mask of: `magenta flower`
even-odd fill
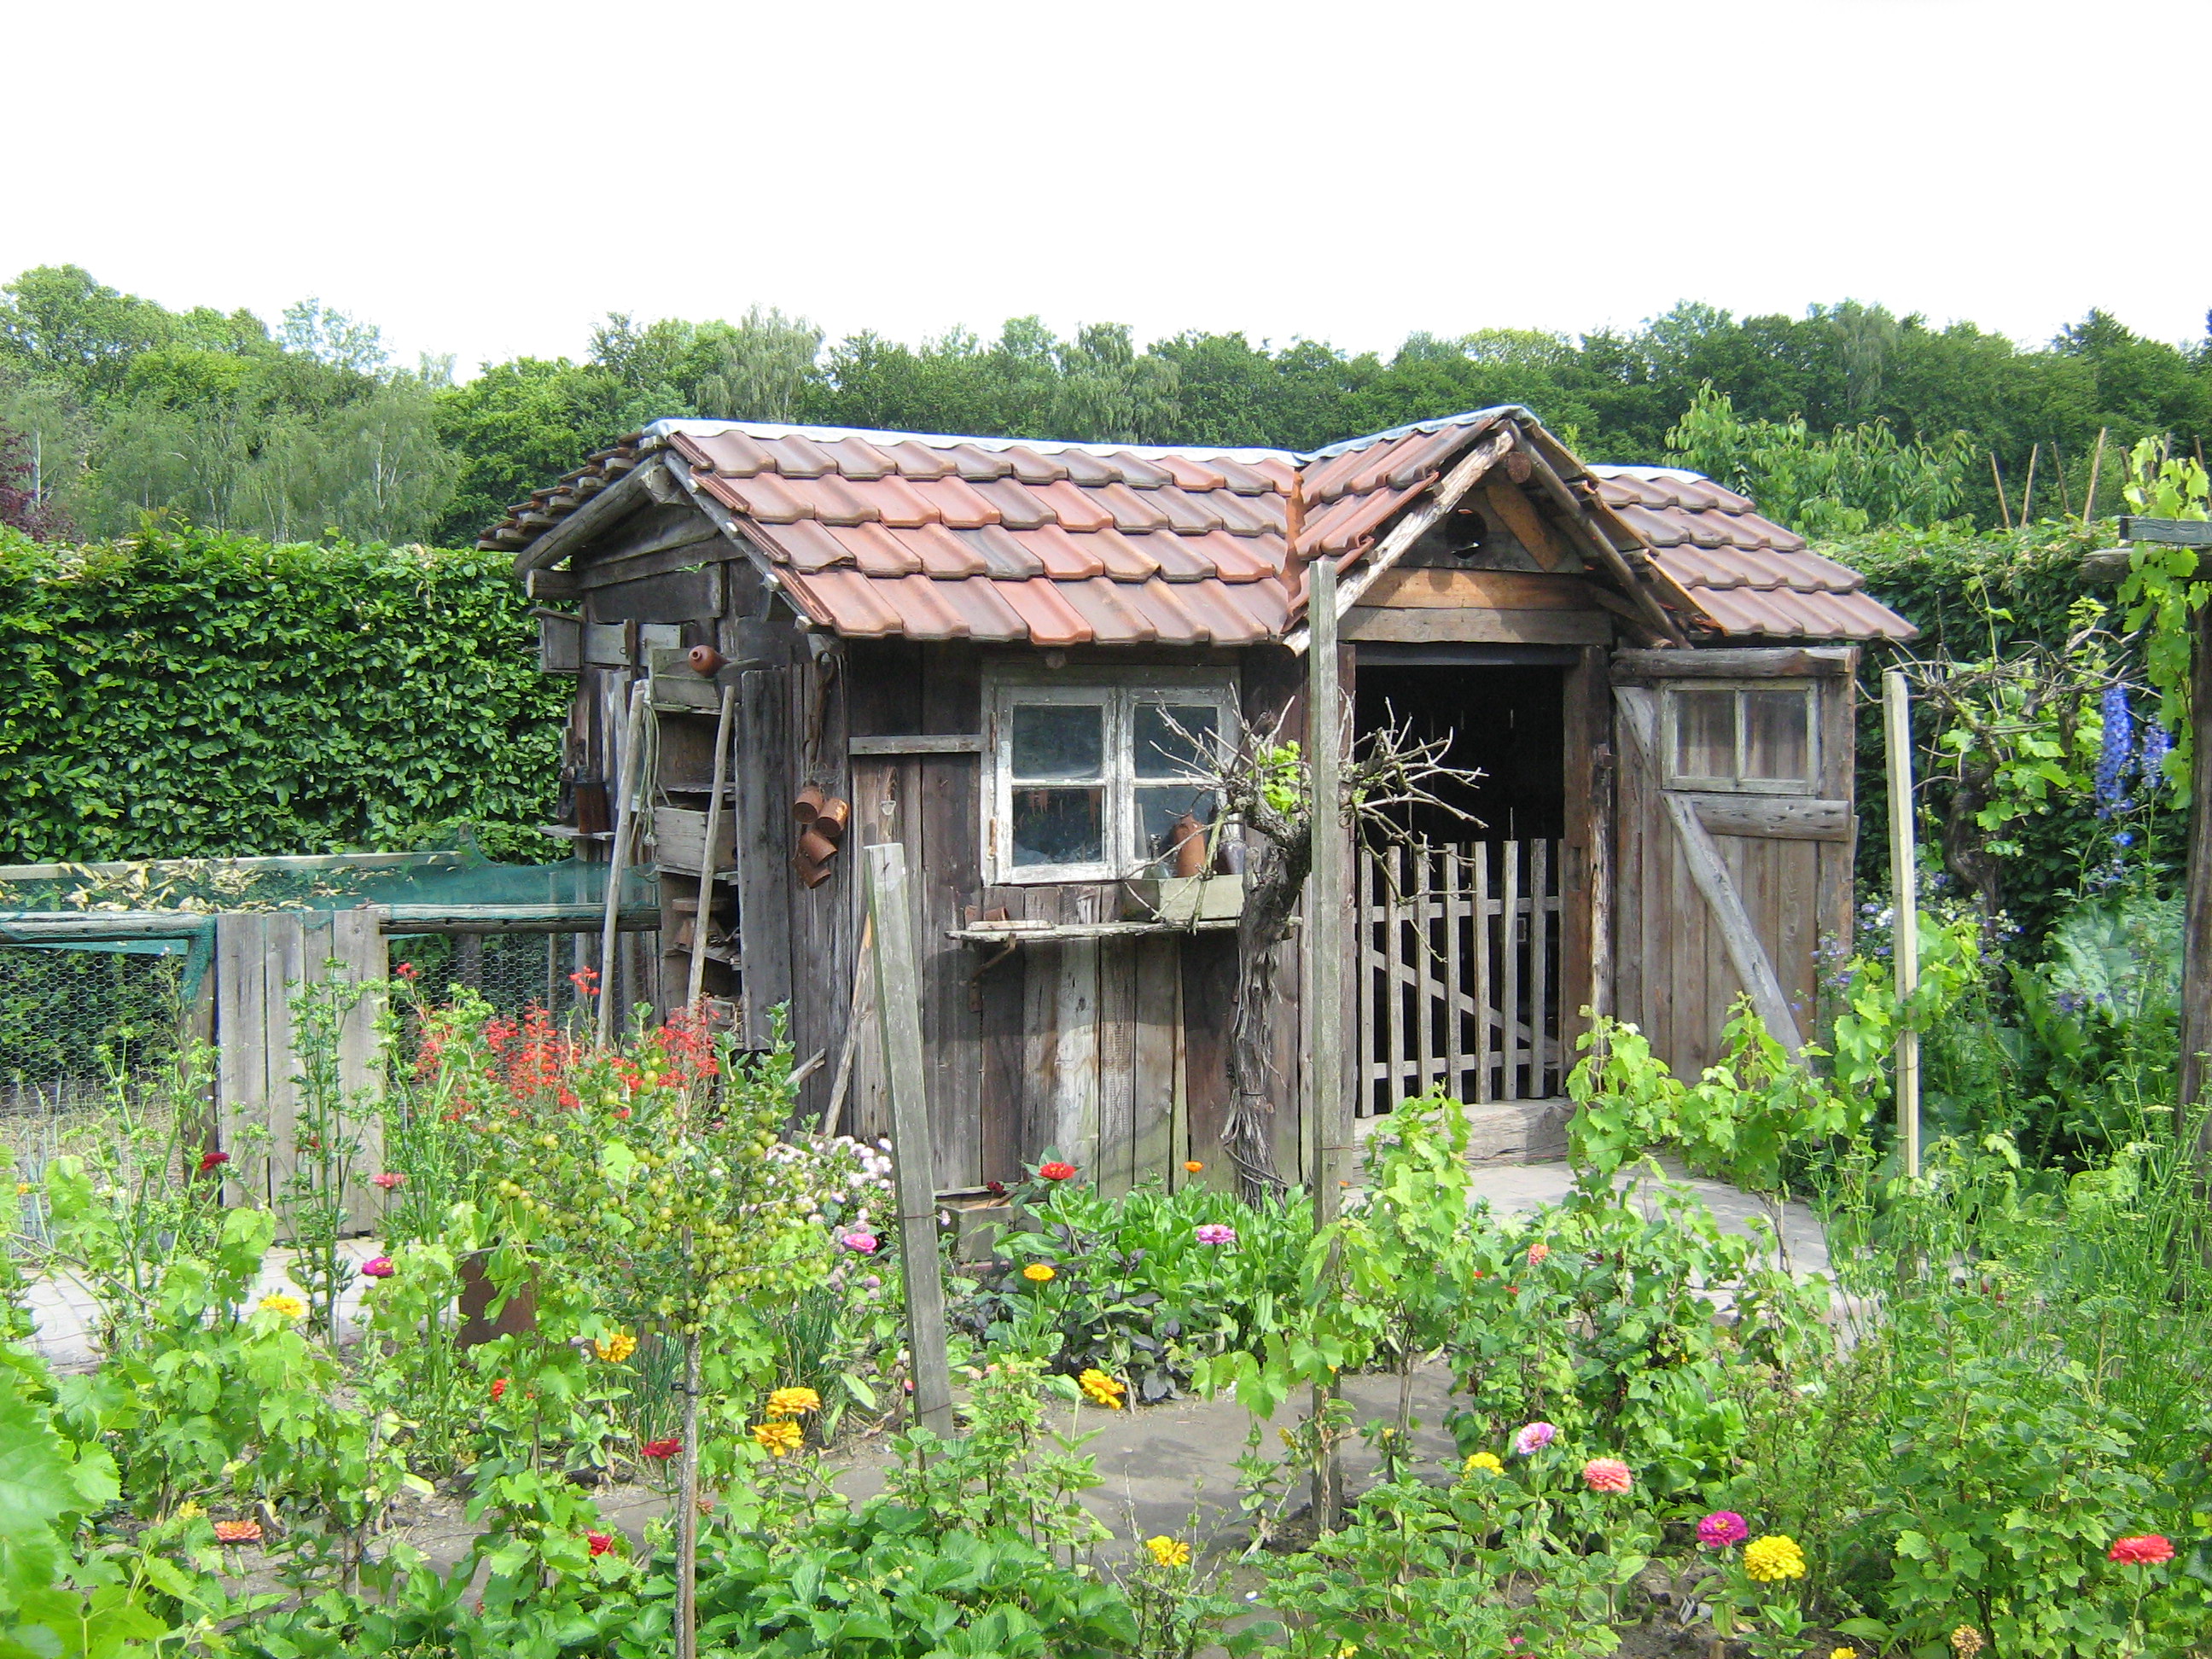
[[[371,1177],[371,1183],[387,1192],[398,1188],[404,1184],[405,1177],[403,1173],[386,1171]]]
[[[1211,1246],[1225,1246],[1237,1243],[1237,1234],[1232,1227],[1221,1224],[1207,1224],[1196,1226],[1194,1236],[1198,1243]]]
[[[393,1261],[387,1256],[380,1255],[364,1261],[360,1267],[360,1272],[364,1277],[379,1279],[392,1276],[395,1270]]]
[[[1547,1422],[1539,1420],[1524,1425],[1514,1437],[1514,1449],[1516,1454],[1526,1456],[1551,1444],[1558,1433],[1556,1426]]]
[[[878,1249],[879,1241],[876,1236],[862,1231],[855,1231],[842,1236],[840,1243],[847,1249],[859,1254],[872,1254]]]
[[[1697,1532],[1700,1544],[1710,1548],[1723,1548],[1741,1541],[1747,1536],[1748,1528],[1744,1517],[1736,1512],[1723,1510],[1709,1513],[1698,1522]]]

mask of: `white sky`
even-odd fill
[[[16,186],[0,224],[0,281],[33,264],[69,262],[167,305],[278,311],[305,295],[380,324],[397,353],[454,351],[465,375],[482,359],[580,353],[599,313],[733,317],[756,301],[901,339],[1035,311],[1055,326],[1125,320],[1146,338],[1192,326],[1388,350],[1411,330],[1630,325],[1686,296],[1747,313],[1852,297],[2041,340],[2095,304],[2156,338],[2198,339],[2212,296],[2196,90],[2205,4],[2035,0],[1468,0],[1443,3],[831,3],[278,5],[117,3],[10,10],[6,125]]]

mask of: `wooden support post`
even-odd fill
[[[866,848],[868,917],[872,930],[878,1027],[891,1104],[893,1150],[909,1350],[912,1357],[916,1419],[922,1426],[948,1439],[954,1432],[945,1306],[937,1238],[934,1162],[927,1108],[921,1015],[921,993],[913,918],[915,902],[903,844],[894,840]]]
[[[2204,1090],[2207,1049],[2212,1049],[2212,604],[2197,612],[2191,667],[2191,714],[2194,746],[2191,785],[2182,1005],[2180,1013],[2179,1121],[2185,1127],[2199,1106]],[[2208,1117],[2197,1133],[2200,1162],[2212,1175],[2212,1117]]]
[[[1917,985],[1917,868],[1909,689],[1905,673],[1893,669],[1885,672],[1885,708],[1893,874],[1893,963],[1896,994],[1901,1004],[1911,998]],[[1900,1154],[1905,1175],[1917,1179],[1921,1170],[1919,1033],[1900,1026],[1895,1052],[1895,1081]]]
[[[694,1018],[700,1018],[708,931],[716,889],[716,864],[727,757],[735,705],[736,684],[726,682],[721,690],[720,705],[710,768],[711,791],[706,813],[696,908],[693,924],[693,945],[684,1006]]]
[[[1344,1085],[1343,972],[1350,942],[1343,928],[1347,890],[1342,781],[1343,724],[1338,659],[1338,575],[1334,556],[1324,554],[1308,565],[1310,644],[1307,729],[1312,787],[1312,870],[1308,886],[1304,949],[1310,967],[1306,1007],[1306,1095],[1316,1224],[1327,1228],[1339,1218],[1346,1152],[1352,1140],[1351,1098]],[[1341,1522],[1344,1496],[1342,1460],[1333,1442],[1316,1472],[1312,1500],[1317,1528],[1334,1531]],[[1338,1390],[1316,1385],[1312,1406],[1318,1418]]]
[[[618,994],[619,969],[617,953],[621,890],[627,871],[630,842],[635,831],[635,808],[648,682],[641,677],[629,687],[615,827],[611,842],[601,935],[599,996],[596,1034],[599,1047],[609,1047],[616,1032],[614,1011]]]

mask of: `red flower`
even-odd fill
[[[665,1461],[676,1455],[683,1449],[680,1438],[671,1437],[641,1443],[638,1449],[641,1456],[653,1461]]]
[[[387,1192],[394,1190],[404,1185],[406,1176],[401,1172],[386,1171],[371,1177],[371,1183]]]
[[[994,1197],[1003,1198],[1006,1195],[1007,1190],[1005,1182],[995,1181],[987,1182],[987,1190]]]
[[[614,1548],[615,1540],[611,1534],[597,1532],[587,1532],[586,1535],[590,1555],[596,1557],[608,1553]]]
[[[632,1109],[625,1105],[616,1109],[615,1115],[620,1120],[629,1120],[632,1115]]]
[[[1044,1164],[1040,1166],[1037,1172],[1042,1178],[1055,1182],[1066,1181],[1074,1177],[1077,1173],[1076,1167],[1071,1164],[1055,1161]]]
[[[198,1162],[198,1170],[199,1174],[204,1175],[230,1161],[229,1154],[218,1151],[210,1151],[204,1153]]]
[[[404,962],[396,965],[394,971],[397,975],[405,980],[413,981],[419,976],[419,969],[414,963]]]
[[[490,1389],[490,1399],[496,1403],[502,1399],[509,1386],[509,1379],[502,1376],[493,1381]]]
[[[2117,1540],[2108,1551],[2108,1559],[2115,1562],[2131,1565],[2156,1565],[2171,1560],[2175,1553],[2170,1540],[2161,1534],[2151,1534],[2124,1537]]]

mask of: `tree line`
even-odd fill
[[[1748,318],[1688,301],[1633,329],[1569,334],[1497,328],[1452,337],[1417,332],[1387,356],[1298,338],[1285,344],[1195,331],[1140,345],[1125,325],[1091,324],[1063,338],[1033,316],[1008,320],[993,338],[959,330],[910,344],[865,331],[833,342],[808,320],[757,307],[735,321],[605,318],[585,359],[515,357],[457,381],[450,357],[395,364],[374,325],[305,301],[270,325],[248,312],[173,311],[64,265],[27,270],[0,289],[0,520],[47,537],[109,538],[136,532],[149,511],[276,540],[466,543],[512,503],[651,419],[687,416],[1118,442],[1314,447],[1348,436],[1495,403],[1525,404],[1589,459],[1687,464],[1743,487],[1811,534],[1848,533],[1879,523],[1998,522],[2081,508],[2101,432],[2112,450],[2147,434],[2197,453],[2212,430],[2212,338],[2180,346],[2140,337],[2100,311],[2039,344],[1852,301]]]

